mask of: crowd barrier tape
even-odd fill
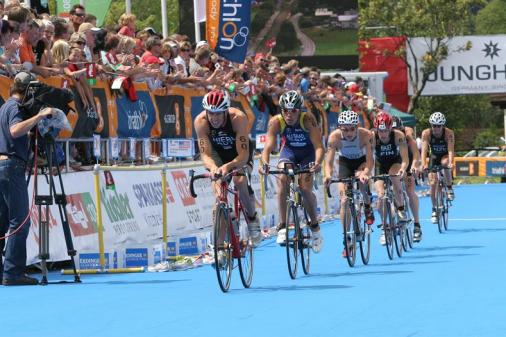
[[[506,157],[459,157],[455,159],[454,176],[475,176],[502,177],[506,176]]]
[[[72,131],[61,131],[57,138],[63,139],[70,138],[88,138],[98,133],[103,138],[115,137],[126,138],[130,137],[139,138],[197,138],[193,129],[193,120],[202,110],[201,100],[207,91],[202,88],[194,88],[178,86],[150,90],[146,83],[138,82],[134,83],[138,99],[132,102],[126,94],[120,94],[110,89],[111,81],[99,79],[91,86],[97,110],[97,114],[85,111],[80,97],[75,88],[69,85],[70,81],[65,77],[55,76],[46,78],[39,77],[40,81],[50,86],[58,88],[70,88],[74,93],[74,101],[69,104],[72,109],[67,116],[72,127]],[[250,132],[253,138],[257,134],[266,133],[270,115],[268,109],[264,111],[259,110],[255,104],[251,104],[246,96],[240,93],[232,93],[232,106],[241,109],[248,116]],[[328,112],[319,101],[314,103],[305,101],[306,109],[314,114],[322,127],[323,134],[326,138],[337,126],[337,117],[341,108],[335,104],[331,104]],[[0,106],[9,96],[9,89],[12,83],[12,79],[0,75]],[[364,111],[359,114],[362,126],[369,128],[369,123]],[[102,117],[104,125],[99,125],[98,115]]]
[[[186,165],[162,165],[143,168],[133,167],[128,169],[106,166],[96,167],[95,171],[74,172],[62,175],[67,201],[66,210],[75,248],[77,252],[77,266],[79,270],[99,270],[107,272],[122,271],[135,271],[146,266],[162,262],[167,256],[186,255],[199,255],[207,250],[212,228],[212,211],[215,201],[210,182],[206,179],[195,181],[195,188],[198,198],[192,198],[189,191],[189,168],[193,168],[197,174],[206,172],[201,163],[190,163]],[[264,193],[260,192],[262,187],[260,176],[257,171],[259,161],[255,159],[255,169],[252,173],[251,183],[257,199],[257,210],[261,217],[261,224],[264,229],[273,227],[278,223],[277,190],[277,180],[275,176],[265,177]],[[68,260],[66,245],[57,206],[51,204],[49,212],[49,245],[50,261],[59,261]],[[38,235],[39,226],[38,209],[35,205],[30,209],[31,225],[27,242],[28,264],[38,263],[39,240]],[[322,174],[318,173],[315,179],[315,191],[319,205],[318,210],[321,219],[336,212],[338,200],[334,199],[328,209],[322,209],[325,202]],[[39,181],[39,194],[48,193],[47,185]],[[278,159],[273,158],[271,162],[274,166]],[[30,192],[33,187],[33,178],[29,187]],[[338,195],[335,189],[332,195]],[[263,194],[265,202],[261,202]]]

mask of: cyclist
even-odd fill
[[[339,128],[333,131],[329,136],[327,153],[325,163],[325,186],[329,183],[332,178],[334,165],[335,153],[338,152],[339,156],[339,178],[347,178],[355,176],[360,179],[360,189],[364,197],[366,221],[368,225],[374,224],[374,214],[371,205],[371,200],[369,194],[366,189],[368,179],[374,165],[372,146],[372,133],[368,130],[358,126],[359,122],[359,118],[357,113],[351,110],[341,111],[338,117]],[[346,186],[344,183],[338,183],[339,194],[341,203],[340,213],[341,223],[344,224],[344,216],[346,197],[345,198]],[[343,251],[343,257],[346,257],[346,247]]]
[[[249,174],[253,167],[253,151],[248,134],[248,120],[245,113],[230,106],[230,99],[228,93],[223,90],[216,89],[207,93],[202,100],[203,111],[193,120],[198,140],[198,145],[203,163],[213,176],[222,176],[235,169],[239,169],[247,165]],[[255,208],[255,200],[254,193],[245,176],[237,176],[232,179],[238,191],[242,206],[245,208],[249,232],[254,246],[258,245],[263,238]],[[213,181],[213,189],[217,199],[220,194],[220,185]]]
[[[404,179],[406,189],[409,199],[409,204],[414,220],[414,231],[413,238],[414,242],[419,242],[422,238],[422,232],[419,217],[419,201],[418,196],[415,191],[415,177],[421,172],[421,166],[420,155],[415,137],[413,128],[406,126],[404,126],[402,121],[398,116],[393,116],[393,122],[392,127],[403,132],[405,136],[408,147],[409,164]]]
[[[408,150],[404,134],[400,131],[392,128],[393,121],[391,116],[385,112],[381,112],[374,118],[374,128],[373,147],[375,150],[375,161],[377,164],[377,169],[379,174],[397,175],[391,178],[397,214],[399,221],[408,221],[403,198],[401,180],[403,179],[409,163]],[[379,198],[382,198],[385,194],[384,181],[378,179],[375,183],[375,187]],[[385,245],[385,236],[383,231],[380,237],[380,244]]]
[[[445,116],[440,112],[434,112],[429,118],[430,127],[422,131],[422,145],[421,158],[424,170],[440,165],[448,168],[443,171],[448,188],[448,198],[451,202],[454,198],[454,192],[452,186],[452,177],[451,170],[453,166],[454,154],[454,144],[455,140],[453,131],[445,126],[446,122]],[[434,206],[436,203],[436,186],[437,182],[435,173],[429,173],[429,179],[432,208],[432,212],[431,219],[432,223],[437,223],[437,213]],[[426,161],[430,150],[430,162]]]
[[[278,135],[281,135],[282,142],[278,167],[283,166],[286,162],[302,168],[309,168],[312,173],[320,170],[324,154],[321,132],[314,116],[310,113],[301,111],[304,101],[302,96],[294,89],[281,95],[279,102],[281,114],[274,116],[269,122],[265,147],[262,153],[261,162],[268,165],[270,158],[270,153],[274,150]],[[312,248],[315,253],[322,251],[323,239],[317,217],[317,201],[313,191],[313,174],[304,174],[299,177],[299,185],[303,196],[304,206],[310,218],[309,226],[312,232]],[[286,220],[287,176],[281,176],[279,181],[278,204],[280,222],[277,228],[277,243],[282,245],[285,241],[286,231]],[[262,165],[259,169],[259,174],[268,174]]]

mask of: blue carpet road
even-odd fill
[[[497,337],[506,336],[506,184],[498,185],[473,185],[456,187],[456,199],[450,213],[450,229],[444,234],[438,234],[437,225],[429,224],[430,202],[428,198],[421,198],[421,213],[424,237],[415,249],[392,261],[388,260],[385,248],[378,244],[379,230],[374,231],[370,265],[350,268],[341,256],[342,240],[339,222],[329,222],[322,226],[326,244],[319,255],[312,255],[311,275],[290,279],[287,270],[284,249],[277,247],[272,239],[265,241],[255,252],[255,273],[251,290],[242,288],[238,271],[234,270],[232,285],[229,294],[223,294],[219,289],[213,269],[209,266],[178,272],[104,275],[83,275],[83,284],[53,285],[42,287],[0,287],[0,336],[60,337],[199,336],[241,337],[246,336],[386,336],[414,336]],[[67,278],[56,273],[51,273],[50,281]]]

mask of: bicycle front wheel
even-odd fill
[[[440,184],[438,184],[437,189],[437,200],[436,198],[437,205],[438,225],[438,229],[440,233],[443,233],[445,229],[444,218],[444,204],[443,189],[444,187]]]
[[[303,211],[305,222],[305,226],[300,226],[299,246],[303,271],[305,275],[308,275],[310,271],[310,264],[311,242],[311,231],[309,227],[309,221],[307,213],[304,208]]]
[[[395,217],[391,203],[388,199],[383,199],[381,207],[382,207],[382,216],[383,228],[385,239],[385,244],[387,251],[388,256],[391,261],[394,257],[394,219]]]
[[[354,229],[354,222],[355,216],[352,211],[350,202],[351,201],[347,200],[344,207],[344,221],[343,226],[344,242],[346,257],[348,263],[350,267],[354,266],[356,259],[356,252],[357,248],[356,235]]]
[[[214,227],[214,246],[215,268],[219,285],[223,292],[228,292],[230,285],[233,265],[231,237],[229,210],[225,204],[220,204],[217,209]]]
[[[292,279],[295,279],[297,274],[297,266],[299,251],[299,240],[300,234],[299,221],[297,213],[297,208],[294,203],[290,203],[287,208],[286,227],[286,245],[287,263],[289,274]]]
[[[364,207],[362,202],[358,202],[356,210],[356,223],[357,221],[356,227],[360,229],[360,248],[361,258],[364,265],[367,265],[369,261],[370,255],[371,234],[372,230],[371,231],[371,226],[366,223],[364,215]]]
[[[449,202],[447,194],[447,190],[445,189],[443,200],[443,222],[444,230],[446,231],[448,230],[449,218]]]
[[[405,207],[408,218],[408,222],[406,223],[404,244],[404,250],[407,251],[413,248],[414,225],[414,220],[412,217],[411,210],[409,206],[409,200],[406,194],[404,194],[404,199]]]
[[[248,227],[245,221],[241,223],[239,218],[236,220],[239,221],[240,226],[239,229],[239,243],[240,257],[238,258],[240,275],[242,283],[245,288],[249,288],[251,284],[253,275],[254,264],[253,253],[253,245],[249,233]],[[239,211],[239,216],[241,213]]]

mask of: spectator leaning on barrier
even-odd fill
[[[26,167],[29,155],[29,142],[28,133],[41,119],[54,115],[54,109],[50,108],[43,109],[36,115],[28,119],[24,119],[19,107],[24,98],[28,85],[36,79],[29,73],[21,72],[15,78],[10,90],[10,97],[0,108],[0,237],[4,237],[7,231],[11,231],[11,236],[6,243],[4,239],[0,240],[0,251],[5,251],[5,261],[3,266],[0,258],[0,276],[3,285],[35,285],[39,282],[35,278],[28,277],[25,273],[27,255],[26,248],[26,241],[30,227],[28,187],[25,178]]]
[[[2,25],[0,37],[0,66],[1,74],[8,76],[14,76],[14,74],[18,72],[21,67],[18,55],[19,43],[19,32],[17,32],[17,27],[20,25],[16,22],[10,22],[6,20],[2,20]]]
[[[89,62],[94,62],[93,55],[93,51],[95,47],[95,36],[93,32],[93,30],[99,30],[90,23],[84,23],[80,25],[78,32],[84,34],[86,40],[86,44],[84,48],[84,50],[86,57],[86,61]]]
[[[183,77],[187,77],[190,75],[189,70],[189,65],[191,49],[191,44],[187,41],[182,41],[179,45],[179,53],[177,57],[175,58],[175,62],[177,69],[177,71],[181,73]]]

